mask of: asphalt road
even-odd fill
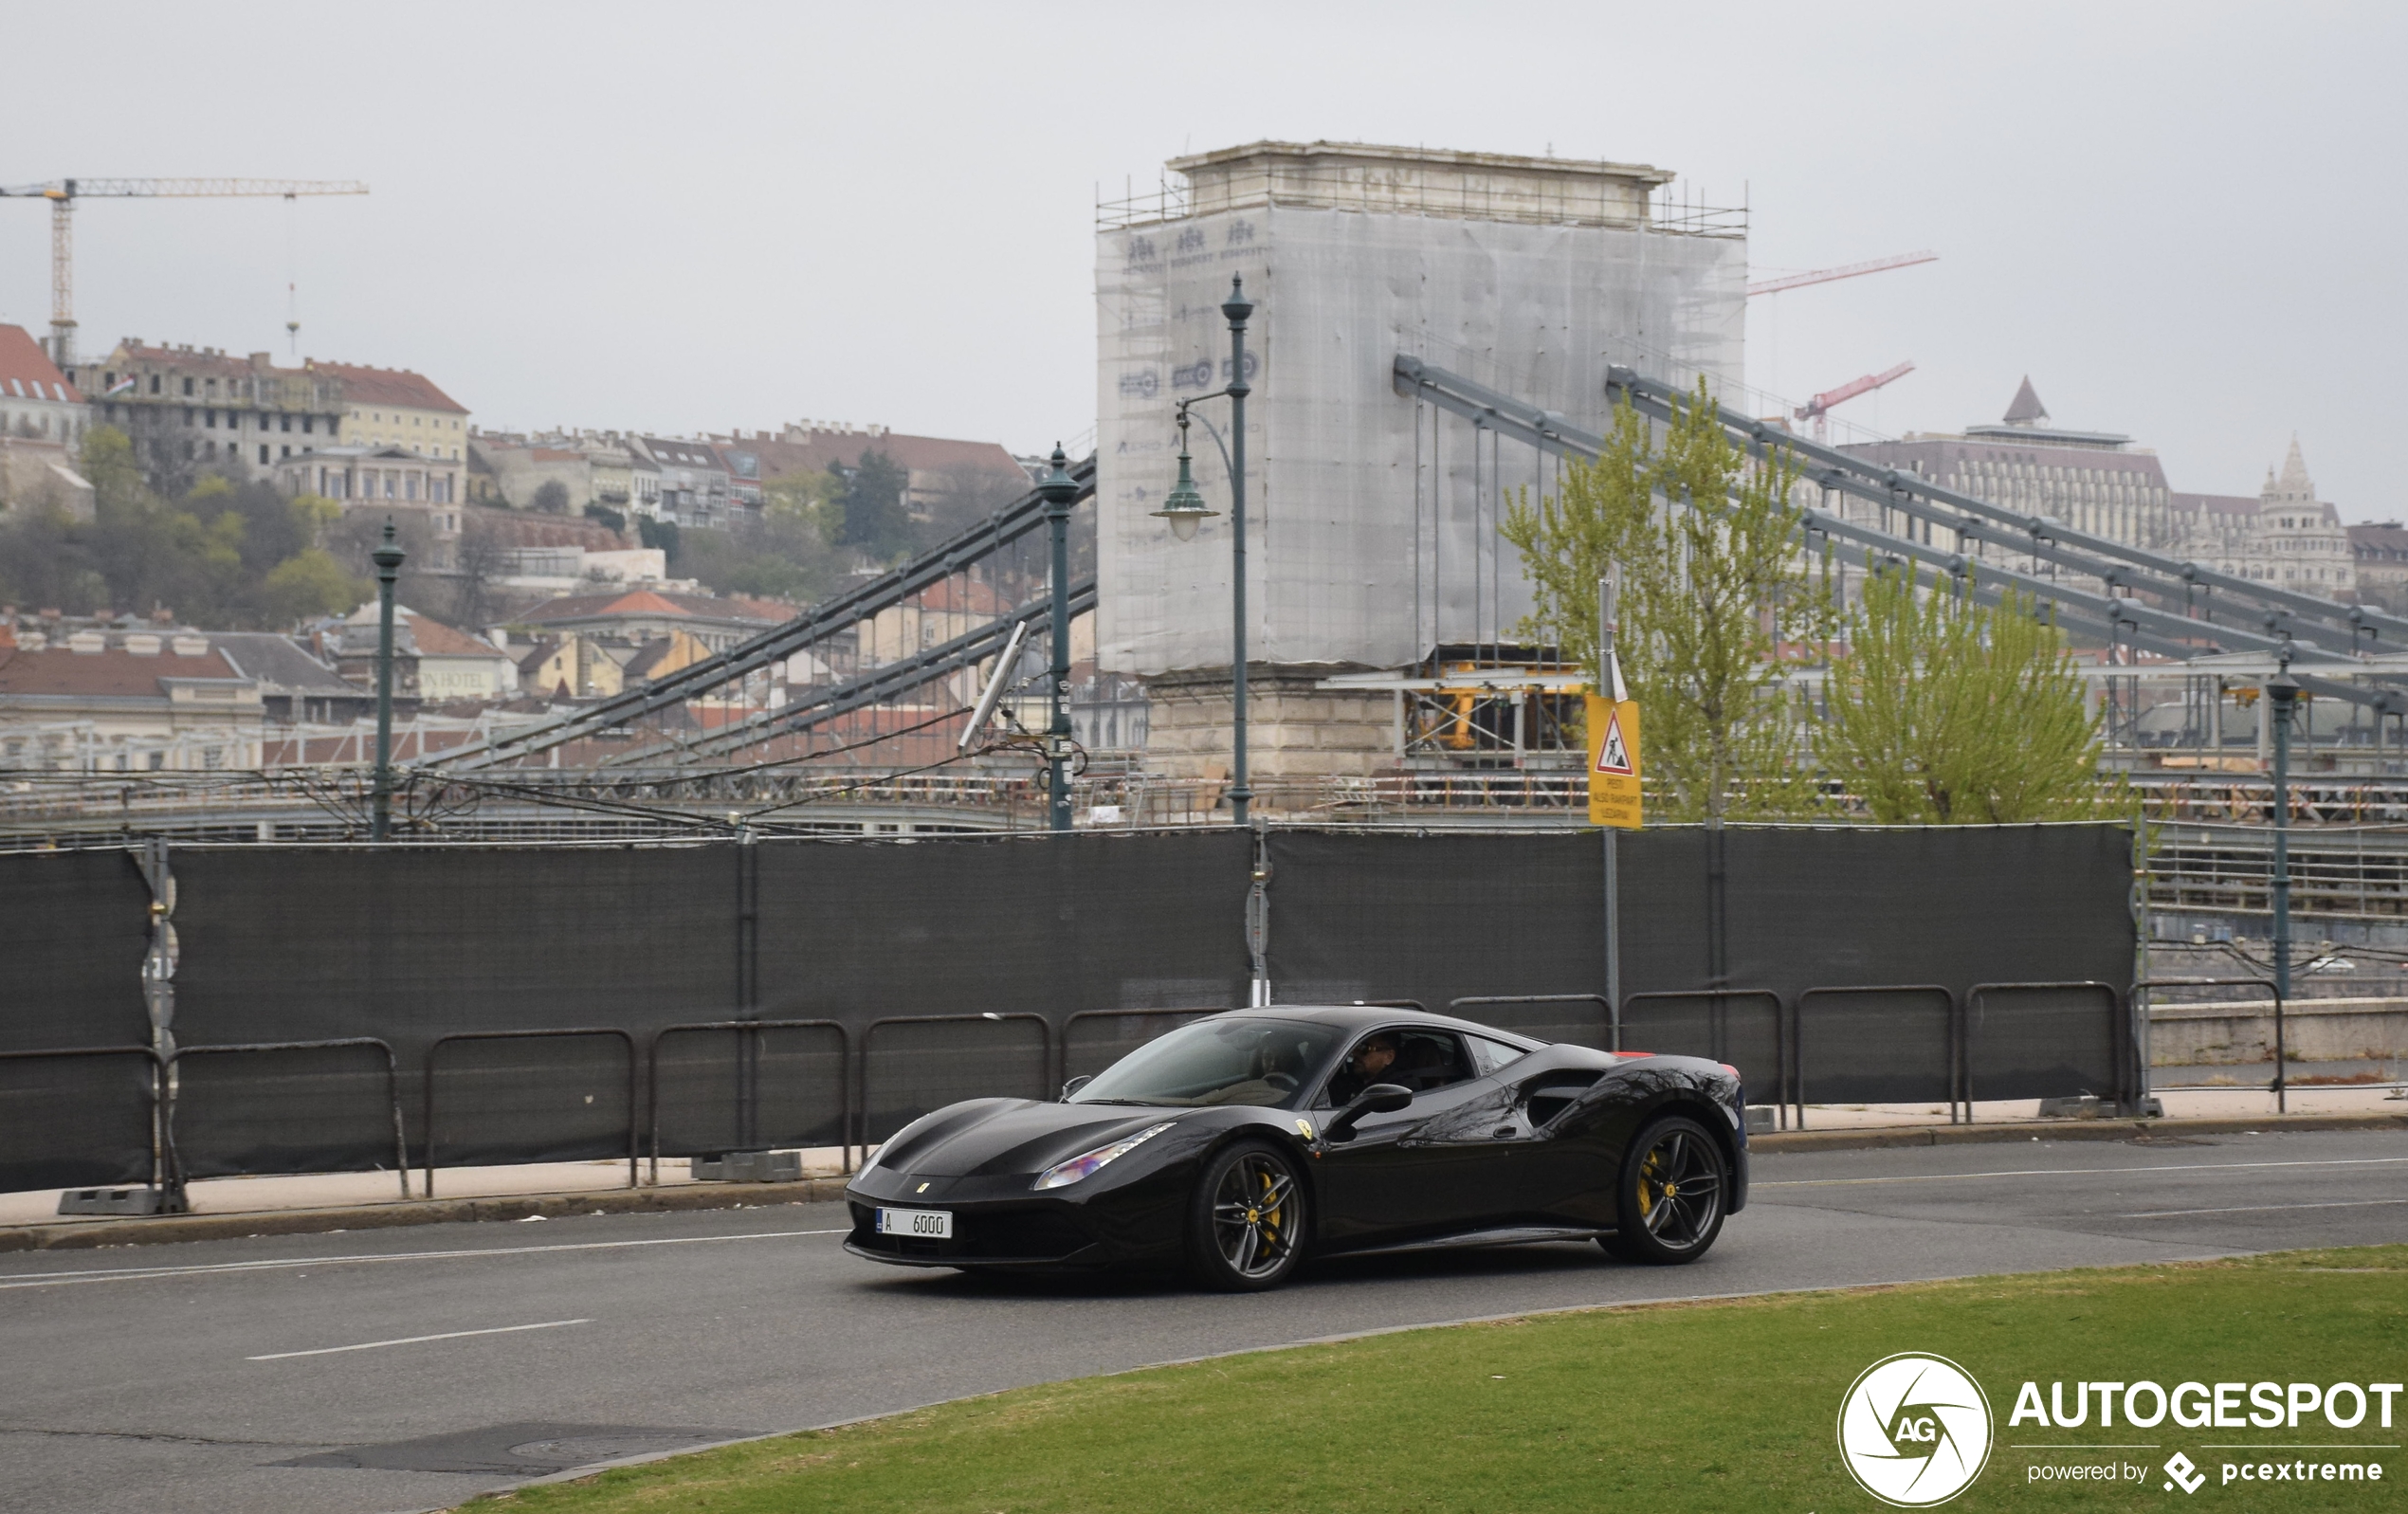
[[[653,1449],[830,1422],[1022,1384],[1355,1331],[1564,1306],[2175,1259],[2313,1245],[2408,1241],[2408,1135],[2387,1132],[2217,1137],[2151,1143],[2039,1142],[1760,1158],[1755,1199],[1703,1264],[1669,1271],[1620,1266],[1585,1244],[1327,1265],[1272,1295],[1222,1298],[1147,1282],[999,1283],[885,1268],[841,1252],[837,1206],[564,1219],[0,1257],[0,1508],[50,1511],[399,1511],[438,1507],[541,1471]]]

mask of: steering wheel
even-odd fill
[[[1274,1071],[1263,1075],[1262,1081],[1268,1085],[1284,1092],[1295,1090],[1298,1081],[1290,1074]]]

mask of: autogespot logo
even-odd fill
[[[1947,1502],[1972,1484],[1985,1466],[1992,1447],[1993,1420],[1985,1394],[1968,1373],[1946,1358],[1906,1352],[1876,1362],[1855,1380],[1843,1400],[1838,1424],[1839,1447],[1851,1472],[1871,1496],[1896,1507],[1921,1508]]]

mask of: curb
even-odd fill
[[[669,1188],[403,1201],[344,1207],[180,1215],[0,1227],[0,1253],[184,1242],[600,1213],[672,1213],[839,1201],[847,1179],[820,1177],[787,1183],[715,1183]],[[1779,1154],[2052,1140],[2130,1140],[2202,1135],[2343,1130],[2408,1130],[2408,1115],[2375,1114],[2071,1121],[2006,1125],[1912,1127],[1780,1132],[1750,1138],[1751,1153]]]
[[[1997,1125],[1943,1125],[1873,1129],[1777,1132],[1749,1138],[1750,1153],[1790,1153],[2054,1140],[2130,1140],[2204,1135],[2342,1130],[2408,1130],[2408,1114],[2339,1113],[2308,1115],[2270,1115],[2257,1117],[2088,1120]]]
[[[371,1205],[209,1214],[187,1214],[0,1228],[0,1252],[81,1249],[377,1229],[444,1223],[505,1221],[578,1214],[686,1212],[838,1201],[846,1184],[842,1177],[821,1177],[783,1183],[716,1183],[670,1188],[400,1201]]]

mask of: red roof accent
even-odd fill
[[[421,655],[506,658],[507,654],[483,639],[464,632],[425,615],[413,611],[407,614],[410,631]]]
[[[0,398],[35,398],[54,402],[81,404],[85,400],[43,352],[37,341],[21,326],[0,324]],[[30,393],[22,392],[17,385],[31,390]]]
[[[424,376],[413,372],[312,360],[307,365],[311,371],[338,378],[346,403],[386,404],[402,408],[448,411],[465,416],[469,412]]]
[[[215,650],[199,657],[176,657],[165,645],[157,655],[137,655],[118,647],[96,652],[77,652],[64,647],[14,650],[0,655],[0,696],[29,696],[165,697],[158,681],[164,678],[234,680],[240,676]]]

